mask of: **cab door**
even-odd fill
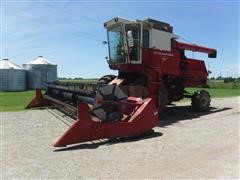
[[[130,63],[137,64],[141,64],[142,62],[142,55],[141,51],[142,43],[142,24],[140,23],[128,23],[126,24],[125,25],[125,29],[127,42],[128,54],[128,62]]]

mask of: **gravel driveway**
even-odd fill
[[[155,133],[137,139],[123,140],[104,140],[85,143],[60,149],[56,149],[52,145],[59,136],[66,130],[67,126],[55,116],[51,110],[30,110],[18,112],[10,112],[0,113],[2,124],[2,156],[1,160],[2,170],[1,175],[2,179],[68,179],[91,178],[133,178],[137,179],[142,178],[183,178],[234,178],[239,179],[239,107],[240,97],[233,97],[229,98],[212,99],[212,110],[208,113],[196,113],[192,112],[187,102],[179,103],[177,107],[173,106],[168,108],[166,114],[161,116],[161,123],[159,127],[154,128]]]

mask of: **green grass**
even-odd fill
[[[30,101],[34,96],[35,95],[35,91],[25,91],[23,92],[0,92],[0,111],[4,112],[5,111],[18,111],[23,110]]]

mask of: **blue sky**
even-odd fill
[[[190,57],[200,58],[204,59],[207,65],[213,73],[211,76],[219,76],[221,70],[222,75],[240,76],[239,69],[240,65],[239,58],[239,1],[167,1],[137,1],[133,0],[115,1],[50,1],[20,1],[2,0],[1,17],[2,21],[1,26],[1,39],[2,41],[1,58],[7,58],[20,65],[27,62],[40,55],[57,64],[60,77],[73,77],[96,78],[108,73],[117,73],[110,70],[104,56],[108,56],[107,47],[102,44],[102,40],[106,40],[106,31],[103,27],[103,23],[112,18],[118,16],[133,19],[142,19],[148,17],[170,23],[174,28],[174,32],[193,43],[218,49],[218,55],[217,59],[208,59],[206,55],[195,53],[190,53]]]

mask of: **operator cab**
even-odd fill
[[[172,33],[172,28],[169,24],[151,19],[131,21],[122,18],[116,17],[105,23],[104,22],[104,26],[107,30],[109,57],[108,63],[111,65],[118,64],[142,64],[142,52],[143,48],[151,48],[163,50],[167,51],[171,51],[171,40],[178,37]]]
[[[140,58],[140,53],[141,27],[141,23],[133,22],[120,18],[119,19],[118,17],[111,20],[104,24],[105,28],[107,28],[108,41],[109,55],[109,64],[118,64],[127,63],[132,62],[130,63],[138,62],[139,64]]]

